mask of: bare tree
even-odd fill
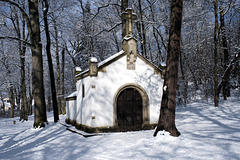
[[[64,72],[65,68],[65,49],[63,49],[62,52],[61,56],[62,60],[62,64],[61,67],[62,65],[61,69],[62,67],[61,76],[61,100],[62,110],[62,114],[66,114],[65,101],[65,96],[64,98],[65,92],[65,88],[64,81],[65,83],[64,76],[65,70]]]
[[[230,0],[230,4],[228,5],[227,9],[223,9],[227,7],[223,7],[223,5],[220,6],[220,28],[222,39],[220,40],[219,38],[219,41],[222,41],[222,46],[220,46],[220,50],[221,52],[221,47],[223,47],[223,51],[224,63],[223,69],[224,67],[224,72],[227,68],[227,66],[229,62],[229,53],[227,43],[225,23],[225,16],[228,11],[229,11],[231,4],[232,0]],[[223,79],[223,95],[225,101],[230,95],[230,88],[229,77],[227,77]]]
[[[20,86],[22,103],[21,104],[21,109],[20,120],[28,120],[28,109],[26,92],[25,67],[25,63],[26,47],[26,43],[24,43],[20,41],[18,41],[18,48],[20,59],[20,64],[21,78],[21,82]],[[17,8],[13,7],[11,7],[11,9],[12,13],[10,18],[17,36],[17,38],[27,41],[28,37],[25,33],[25,27],[26,23],[24,17],[23,19],[22,17],[22,22],[20,22],[21,17],[18,14]],[[23,10],[25,7],[25,5],[23,5]],[[22,25],[22,27],[19,26]],[[23,17],[23,15],[21,16]]]
[[[178,136],[181,134],[180,133],[177,129],[175,123],[175,119],[176,97],[177,84],[178,76],[178,65],[180,50],[181,27],[182,17],[183,0],[172,0],[171,9],[170,22],[169,41],[168,46],[167,67],[166,73],[164,81],[163,94],[160,113],[158,124],[156,129],[154,133],[154,136],[156,136],[159,130],[165,130],[169,132],[172,136]]]
[[[52,102],[53,106],[54,122],[58,122],[59,118],[58,111],[58,106],[56,94],[55,80],[54,75],[52,60],[51,53],[51,48],[50,50],[51,44],[49,29],[48,24],[48,19],[47,15],[49,7],[48,2],[47,0],[43,0],[42,3],[43,7],[44,23],[45,32],[47,41],[46,48],[47,56],[48,60],[48,64],[50,76],[51,88]]]
[[[217,66],[218,62],[218,57],[217,53],[218,47],[217,37],[218,25],[218,0],[217,0],[214,2],[214,6],[215,20],[214,37],[214,106],[217,107],[218,105],[219,98],[218,89],[218,70]]]
[[[34,98],[34,127],[43,127],[46,125],[43,123],[47,122],[46,109],[45,98],[43,80],[43,68],[42,51],[42,47],[40,33],[40,24],[39,19],[38,4],[38,0],[28,0],[28,4],[29,14],[17,3],[15,1],[7,0],[0,0],[0,1],[9,3],[10,4],[18,8],[22,13],[25,19],[27,24],[27,28],[30,36],[31,44],[25,41],[25,43],[29,44],[31,48],[32,54],[32,90]],[[19,38],[11,38],[14,39],[20,40]]]

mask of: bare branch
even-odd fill
[[[119,4],[115,3],[111,3],[107,4],[108,5],[98,7],[97,13],[88,21],[92,21],[99,13],[101,9],[109,7],[111,5],[121,6]]]
[[[218,85],[218,94],[220,94],[220,92],[223,86],[224,81],[223,80],[227,78],[225,77],[230,77],[228,76],[232,73],[230,72],[233,66],[238,60],[240,57],[240,50],[238,50],[235,54],[234,58],[233,58],[229,64],[224,72],[223,77],[222,75],[222,79]]]
[[[15,37],[8,36],[2,37],[0,35],[0,39],[10,39],[20,41],[30,46],[31,46],[31,43],[30,43],[25,40]]]
[[[157,28],[152,25],[152,27],[156,30],[158,35],[160,36],[163,46],[167,52],[167,48],[165,44],[164,45],[164,40],[161,34],[158,30]]]
[[[221,12],[225,12],[223,14],[224,17],[226,13],[230,10],[232,2],[232,0],[230,0],[230,1],[225,7],[222,5],[219,6],[219,10],[220,14]]]
[[[89,37],[95,37],[99,35],[104,32],[110,32],[118,26],[122,24],[122,22],[119,22],[117,23],[112,27],[109,29],[104,29],[96,34],[92,36]]]
[[[0,0],[0,1],[9,3],[10,4],[18,8],[22,13],[27,22],[27,25],[29,33],[31,34],[32,30],[31,29],[31,25],[30,20],[28,15],[22,7],[17,3],[13,1],[9,0]]]

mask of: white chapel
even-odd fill
[[[162,94],[163,80],[162,70],[137,53],[137,42],[132,33],[132,21],[135,17],[131,9],[127,9],[125,14],[127,15],[127,26],[126,32],[127,34],[123,40],[123,50],[115,54],[103,61],[99,62],[92,56],[89,61],[89,69],[78,73],[75,77],[77,91],[66,97],[66,123],[71,124],[76,126],[76,128],[87,132],[98,132],[121,131],[131,131],[136,130],[151,129],[156,126],[159,117]]]

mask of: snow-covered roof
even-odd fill
[[[77,91],[75,91],[73,92],[64,98],[68,98],[75,97],[77,96]]]
[[[98,68],[109,62],[119,56],[125,53],[122,49],[121,51],[113,55],[102,61],[98,63]],[[89,72],[89,69],[86,69],[86,70],[76,75],[75,77],[77,77]]]
[[[102,61],[98,63],[98,68],[100,68],[108,63],[122,55],[126,54],[125,53],[122,49],[121,51],[113,55]],[[155,68],[161,71],[162,71],[161,69],[152,63],[150,61],[139,54],[137,54],[140,58]],[[76,75],[75,77],[83,76],[83,75],[88,73],[89,71],[89,69],[86,69],[86,70]]]
[[[108,62],[109,62],[119,56],[125,53],[124,52],[122,49],[121,51],[115,54],[104,60],[100,62],[99,61],[98,67],[100,67]]]

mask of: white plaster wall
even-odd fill
[[[77,92],[78,90],[77,99],[77,117],[76,119],[77,123],[83,124],[92,127],[104,127],[113,126],[113,106],[114,96],[119,88],[128,83],[134,83],[139,85],[144,88],[148,95],[149,101],[150,123],[157,123],[158,120],[161,101],[162,89],[163,80],[161,79],[161,75],[154,75],[154,69],[148,65],[143,61],[139,58],[137,58],[136,65],[136,70],[126,70],[126,56],[124,56],[117,61],[107,66],[106,71],[108,72],[98,72],[98,77],[87,77],[77,82]],[[86,85],[85,86],[85,96],[86,97],[82,98],[82,84]],[[93,84],[96,88],[91,88]]]
[[[66,118],[72,120],[76,120],[76,100],[69,100],[71,101],[66,101]]]
[[[66,107],[66,119],[69,119],[70,117],[69,105],[69,101],[66,101],[65,105]]]

